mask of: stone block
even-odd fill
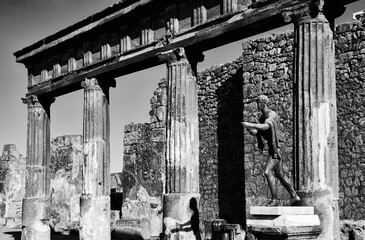
[[[148,221],[148,235],[158,237],[162,231],[162,203],[161,198],[157,197],[151,197],[145,188],[139,185],[132,188],[129,192],[124,201],[121,208],[123,218],[120,220],[127,221],[128,219],[143,220]]]
[[[318,216],[316,215],[300,215],[296,214],[298,215],[268,215],[263,217],[259,217],[255,216],[255,219],[247,219],[247,225],[250,226],[261,226],[274,227],[295,226],[318,226],[320,225],[320,221]]]
[[[252,234],[256,237],[257,240],[266,240],[270,239],[281,240],[300,240],[317,239],[318,236],[321,232],[321,228],[318,226],[293,227],[289,227],[285,226],[281,227],[254,226],[249,226],[248,228],[248,232]]]
[[[255,206],[251,206],[250,208],[250,212],[248,212],[252,215],[301,215],[313,215],[314,213],[314,207],[305,207],[307,206],[299,207],[267,207]]]
[[[144,219],[135,219],[123,218],[121,219],[116,221],[116,224],[114,230],[112,234],[113,239],[131,239],[129,240],[136,239],[151,239],[150,228],[150,223],[148,220]]]
[[[17,150],[15,144],[8,144],[4,146],[2,156],[0,156],[0,221],[4,224],[10,227],[21,225],[22,207],[22,201],[25,195],[25,167],[26,163],[25,159]]]
[[[117,221],[120,220],[120,211],[118,210],[111,210],[110,220],[111,224],[111,231],[113,231],[115,229]]]

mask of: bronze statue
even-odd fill
[[[257,136],[258,146],[262,151],[264,148],[264,140],[267,141],[269,157],[268,156],[264,172],[266,178],[271,192],[272,198],[267,204],[267,206],[274,206],[278,205],[277,198],[277,194],[275,186],[275,180],[274,176],[276,176],[290,194],[290,198],[289,205],[292,205],[301,200],[289,182],[285,179],[282,168],[282,157],[285,153],[286,149],[286,145],[280,128],[280,119],[277,113],[272,110],[268,107],[269,100],[267,96],[263,95],[259,95],[256,100],[258,108],[262,113],[258,123],[242,122],[242,125],[247,128],[250,133]]]

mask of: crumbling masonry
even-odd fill
[[[109,88],[114,86],[113,78],[165,62],[167,68],[168,96],[167,110],[166,181],[163,210],[166,236],[176,239],[193,235],[192,227],[181,231],[171,227],[174,222],[185,222],[198,207],[188,202],[199,203],[199,157],[196,64],[203,59],[201,53],[207,50],[254,34],[290,23],[294,24],[295,34],[293,78],[294,84],[294,116],[293,133],[295,137],[294,152],[295,186],[301,191],[304,202],[315,206],[323,224],[322,239],[339,239],[338,222],[338,181],[337,136],[335,84],[335,72],[333,30],[334,19],[344,12],[344,6],[354,0],[320,1],[300,0],[251,2],[243,0],[218,0],[210,1],[190,0],[174,2],[163,2],[156,0],[137,1],[129,0],[120,2],[96,14],[15,53],[17,61],[24,64],[28,70],[28,92],[22,101],[28,105],[28,120],[26,190],[23,202],[23,234],[26,239],[50,240],[49,217],[50,182],[48,166],[50,161],[50,106],[55,98],[73,91],[84,89],[84,137],[83,194],[81,198],[81,222],[80,239],[109,239],[110,222],[109,193]],[[310,139],[318,139],[318,144],[311,145]],[[325,127],[316,129],[308,128],[313,125]]]

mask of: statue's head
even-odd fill
[[[268,97],[264,95],[259,95],[256,99],[257,104],[258,108],[258,109],[262,111],[269,103],[270,101]]]

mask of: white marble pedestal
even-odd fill
[[[258,240],[283,239],[316,239],[321,231],[320,222],[318,216],[314,214],[314,207],[263,207],[250,207],[250,215],[247,222],[248,231],[252,233]]]

